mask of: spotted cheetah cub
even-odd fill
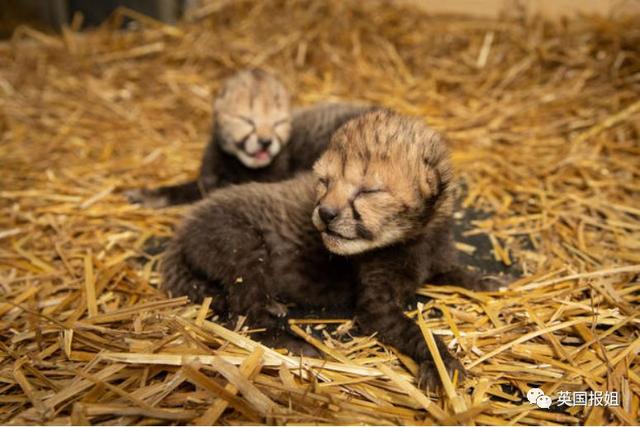
[[[280,181],[291,177],[298,171],[309,170],[327,145],[332,133],[346,121],[374,108],[368,106],[345,103],[322,103],[303,108],[291,109],[290,92],[276,77],[260,69],[251,69],[238,72],[224,82],[214,102],[215,121],[210,141],[203,156],[198,179],[181,184],[149,189],[135,189],[126,193],[130,201],[157,208],[196,201],[211,190],[233,184],[253,181],[262,182]]]
[[[403,309],[422,283],[449,283],[480,289],[487,287],[485,281],[457,264],[451,233],[453,196],[450,160],[443,138],[419,120],[380,109],[349,121],[334,134],[327,150],[315,164],[313,174],[304,174],[285,182],[266,184],[253,183],[219,190],[197,205],[176,233],[162,265],[163,287],[173,295],[187,295],[196,301],[207,295],[221,293],[231,315],[246,315],[253,326],[277,330],[278,324],[273,308],[286,304],[323,307],[346,306],[353,309],[361,331],[367,334],[377,333],[377,338],[415,359],[420,365],[419,383],[430,387],[438,384],[433,360],[416,323],[404,315]],[[449,371],[462,370],[462,366],[438,339],[439,350]]]

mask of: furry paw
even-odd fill
[[[123,193],[130,203],[135,204],[139,204],[145,207],[150,208],[160,208],[168,206],[169,202],[166,197],[159,194],[156,191],[144,188],[136,189],[129,190]]]
[[[509,283],[513,281],[513,277],[506,275],[487,275],[479,279],[476,284],[475,289],[479,291],[497,291],[501,289],[506,289]]]
[[[417,377],[418,387],[423,389],[428,392],[438,390],[442,384],[436,366],[432,360],[421,362]],[[447,369],[447,373],[452,380],[454,377],[455,371],[458,371],[458,382],[465,378],[465,370],[462,364],[458,360],[451,356],[447,355],[448,356],[443,355],[444,359],[443,360]]]
[[[285,348],[294,356],[301,356],[316,358],[320,358],[321,356],[320,352],[314,347],[301,339],[288,334],[278,334],[277,336],[271,335],[261,339],[262,344],[274,348]]]
[[[152,256],[158,255],[164,252],[167,248],[171,239],[170,237],[166,236],[151,236],[146,240],[145,240],[142,246],[142,251],[146,254]]]
[[[285,317],[288,313],[288,309],[286,305],[272,299],[267,304],[265,308],[270,314],[276,317],[281,318]]]
[[[322,358],[320,351],[308,343],[301,339],[294,338],[290,338],[283,343],[283,347],[287,348],[290,353],[295,356],[303,356],[313,358]]]
[[[214,314],[219,316],[222,318],[228,317],[229,313],[229,309],[227,300],[222,293],[214,296],[212,307]]]

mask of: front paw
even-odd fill
[[[123,193],[130,203],[135,204],[139,204],[145,207],[150,208],[162,208],[168,206],[169,202],[167,198],[156,191],[144,188],[136,189],[129,190]]]
[[[211,192],[211,191],[219,186],[218,178],[215,176],[204,175],[206,176],[201,176],[198,181],[198,186],[201,190],[204,189],[206,193]]]
[[[280,318],[284,318],[288,313],[288,309],[286,305],[275,300],[271,299],[265,307],[268,312],[273,316]]]
[[[270,334],[268,333],[260,340],[262,344],[272,348],[283,348],[285,349],[294,356],[302,356],[314,358],[321,358],[321,353],[316,348],[300,338],[290,335],[287,333],[280,333]]]
[[[417,376],[418,387],[427,391],[434,391],[439,389],[442,384],[435,363],[430,360],[429,361],[425,361],[420,364]],[[456,370],[458,373],[457,378],[459,382],[466,377],[466,372],[462,364],[455,358],[449,355],[442,355],[443,359],[449,378],[453,380]]]
[[[506,275],[486,275],[477,280],[476,286],[474,288],[479,291],[497,291],[501,289],[506,289],[509,284],[514,280],[512,276]]]

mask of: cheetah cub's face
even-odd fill
[[[417,119],[399,115],[390,111],[376,111],[348,122],[335,133],[326,152],[315,164],[314,171],[317,178],[316,205],[312,215],[312,221],[321,234],[325,246],[332,252],[342,255],[351,255],[404,242],[447,220],[451,215],[452,199],[448,184],[452,178],[448,153],[442,137]]]
[[[218,128],[219,144],[224,151],[238,158],[246,167],[254,169],[268,166],[288,142],[291,131],[291,117],[290,94],[281,82],[271,75],[262,70],[254,69],[239,72],[224,83],[215,101],[214,107]]]

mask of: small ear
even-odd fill
[[[420,179],[420,184],[419,182],[420,189],[422,196],[426,198],[430,198],[438,195],[440,191],[441,185],[441,177],[438,169],[429,164],[429,160],[425,158]]]
[[[229,84],[223,84],[218,91],[214,99],[213,105],[214,111],[215,111],[219,110],[222,104],[223,104],[229,90],[228,85]]]
[[[216,98],[219,99],[223,98],[227,95],[228,89],[228,84],[223,84],[221,88],[218,91]]]
[[[314,174],[314,175],[319,176],[320,174],[321,176],[324,171],[324,156],[322,156],[316,160],[312,166],[312,170]]]

